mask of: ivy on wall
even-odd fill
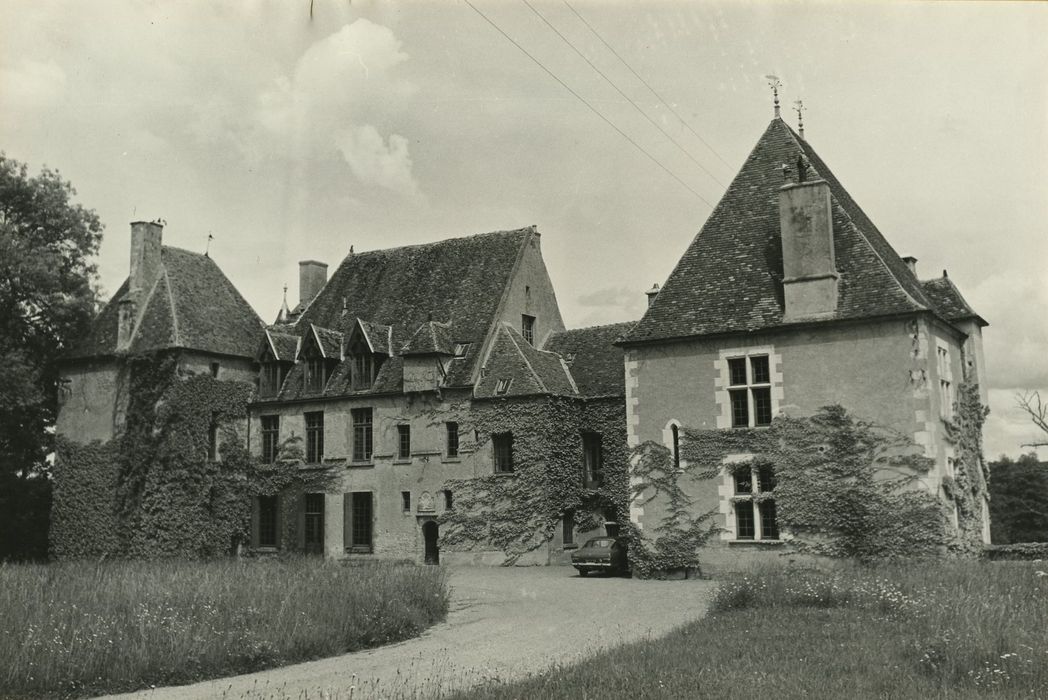
[[[231,553],[248,542],[252,495],[329,489],[335,480],[330,470],[300,470],[301,459],[293,444],[288,444],[275,465],[262,465],[248,453],[244,434],[252,386],[241,382],[221,381],[206,374],[190,374],[180,369],[178,354],[161,352],[125,358],[119,371],[127,388],[126,420],[121,433],[108,443],[95,442],[85,445],[62,439],[57,452],[51,545],[53,556],[210,557]],[[292,550],[297,547],[297,518],[285,516],[285,546]],[[218,459],[210,459],[209,448],[212,425],[218,431]],[[288,515],[297,505],[295,498],[282,499]]]
[[[624,407],[621,400],[587,400],[557,397],[539,397],[528,399],[503,399],[456,406],[439,418],[458,421],[462,452],[490,449],[492,434],[512,432],[514,471],[510,474],[488,474],[447,482],[446,487],[454,492],[455,506],[440,516],[442,546],[451,548],[499,550],[505,553],[507,566],[552,540],[566,510],[575,512],[575,527],[582,531],[595,529],[608,514],[621,523],[628,517],[626,510],[628,481]],[[582,434],[585,430],[602,434],[603,482],[598,488],[587,488],[583,482],[583,455]]]
[[[723,478],[726,458],[734,454],[727,473],[771,466],[777,483],[772,494],[760,497],[775,499],[779,525],[796,549],[820,555],[867,560],[939,554],[945,551],[972,552],[981,540],[981,503],[987,478],[981,447],[981,426],[987,410],[979,403],[977,387],[963,384],[955,417],[947,426],[957,456],[956,477],[943,484],[948,497],[959,505],[958,529],[951,528],[945,501],[917,483],[935,464],[908,437],[852,416],[841,406],[825,407],[809,418],[778,417],[769,428],[725,430],[682,429],[680,469],[675,468],[668,449],[652,441],[638,446],[632,457],[635,483],[631,497],[643,505],[657,499],[664,516],[650,535],[630,527],[631,563],[639,576],[677,569],[700,568],[701,548],[719,530],[709,522],[716,512],[697,513],[689,494],[698,489],[716,489],[713,479]]]
[[[954,475],[944,477],[942,490],[957,508],[958,534],[949,546],[960,553],[973,554],[981,551],[983,547],[982,519],[984,502],[988,501],[990,471],[983,454],[982,443],[982,427],[990,410],[981,403],[977,384],[966,382],[960,385],[953,417],[944,423],[947,438],[954,447]]]

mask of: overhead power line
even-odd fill
[[[595,114],[659,167],[700,200],[712,209],[713,205],[704,197],[664,165],[649,152],[612,122],[584,98],[548,68],[473,4],[470,0],[462,0],[506,39]]]
[[[702,163],[694,157],[668,132],[656,121],[652,118],[632,99],[587,57],[544,16],[534,8],[528,0],[520,0],[537,16],[566,44],[626,100],[646,119],[674,144],[679,150],[708,175],[719,185],[725,186],[723,182]]]
[[[588,29],[626,66],[634,76],[638,78],[659,101],[680,120],[683,125],[696,137],[730,170],[732,167],[677,111],[609,44],[586,19],[573,8],[566,0],[562,0],[563,4],[585,24]]]

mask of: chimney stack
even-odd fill
[[[648,299],[648,306],[649,308],[654,304],[655,300],[658,295],[660,290],[659,286],[656,282],[651,289],[646,292]]]
[[[785,315],[786,321],[831,315],[837,310],[838,284],[839,275],[836,269],[832,224],[832,210],[829,186],[823,179],[784,184],[779,191],[780,226],[783,256]]]
[[[907,266],[911,273],[916,277],[916,268],[917,258],[910,256],[906,256],[901,259]]]
[[[299,280],[300,303],[303,308],[314,299],[326,283],[327,279],[327,264],[313,260],[299,261],[300,273]]]
[[[130,346],[133,333],[144,298],[155,282],[160,272],[163,223],[159,221],[153,222],[138,221],[130,223],[131,229],[129,287],[126,296],[119,302],[118,316],[117,350],[127,350]]]

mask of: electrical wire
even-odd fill
[[[528,0],[520,0],[525,5],[537,16],[566,44],[578,55],[599,75],[610,85],[644,117],[675,145],[686,156],[715,181],[718,185],[725,186],[723,182],[702,163],[694,157],[668,132],[645,112],[601,70],[587,57],[545,17],[534,8]]]
[[[588,29],[626,66],[634,76],[638,78],[659,101],[678,118],[683,125],[707,147],[729,170],[732,166],[695,130],[688,123],[641,75],[597,32],[595,28],[565,0],[562,0],[563,4],[585,24]]]
[[[470,0],[463,0],[468,6],[544,71],[618,133],[654,163],[700,200],[712,209],[713,205],[704,197],[664,165],[650,153],[612,122],[540,61],[473,4]]]

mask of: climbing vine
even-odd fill
[[[769,428],[728,430],[681,430],[680,468],[676,468],[667,449],[655,443],[643,443],[633,452],[634,503],[656,505],[661,516],[651,535],[631,529],[631,563],[642,576],[673,569],[699,568],[702,548],[719,529],[709,523],[720,502],[712,480],[729,478],[737,471],[774,471],[774,489],[759,489],[744,498],[752,502],[774,499],[779,527],[795,549],[827,556],[866,560],[937,554],[957,545],[949,531],[946,507],[941,499],[916,482],[926,477],[934,464],[908,437],[852,416],[841,406],[829,406],[808,418],[778,417]],[[982,470],[979,430],[986,411],[977,405],[978,393],[966,387],[961,394],[970,405],[961,408],[953,422],[953,437],[962,461]],[[979,470],[976,488],[971,466],[958,470],[958,489],[978,494],[978,485],[985,484],[985,472]],[[974,512],[963,513],[967,534],[978,520]],[[706,503],[715,507],[704,513],[696,494],[708,493]]]
[[[625,446],[625,416],[621,401],[547,397],[528,399],[499,400],[455,406],[450,413],[459,420],[460,446],[465,453],[488,447],[494,434],[512,433],[514,470],[509,474],[489,474],[449,481],[447,485],[455,494],[455,507],[440,515],[442,546],[501,550],[508,565],[552,540],[566,510],[575,513],[575,528],[584,531],[594,529],[610,516],[621,523],[626,517],[627,461]],[[592,489],[583,484],[583,456],[582,433],[588,431],[602,434],[603,460],[603,483]]]
[[[965,382],[960,385],[953,417],[943,423],[947,439],[954,446],[954,475],[943,477],[943,491],[956,507],[958,528],[957,535],[950,544],[951,548],[961,553],[972,554],[981,551],[983,547],[982,527],[983,505],[988,498],[990,471],[983,454],[982,443],[982,427],[990,410],[981,403],[977,383]]]
[[[245,441],[247,406],[253,387],[242,382],[217,380],[208,374],[196,374],[181,368],[178,354],[161,352],[124,358],[119,371],[126,389],[126,419],[121,433],[107,443],[78,444],[64,439],[58,449],[51,543],[54,556],[209,557],[231,553],[247,542],[251,513],[251,495],[275,494],[285,490],[327,490],[335,480],[329,470],[302,470],[294,443],[288,444],[276,465],[262,465],[249,454]],[[285,516],[287,548],[295,549],[297,519]],[[213,431],[217,442],[217,454],[210,454]],[[284,498],[285,509],[293,508],[293,499]]]

